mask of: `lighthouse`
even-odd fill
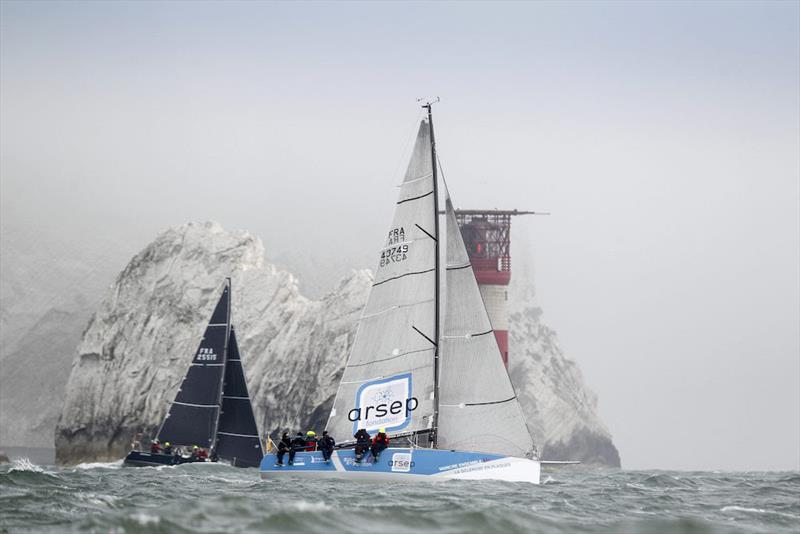
[[[455,210],[456,217],[481,294],[491,322],[504,364],[508,367],[508,287],[511,277],[510,238],[511,217],[525,215],[544,214],[539,212],[512,210],[460,210]]]

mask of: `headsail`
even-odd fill
[[[216,450],[219,457],[230,461],[232,465],[242,467],[258,467],[263,456],[262,446],[248,391],[243,368],[233,327],[231,328],[228,346],[228,356],[226,360],[224,383],[222,395],[222,413],[220,417]]]
[[[199,347],[158,434],[158,440],[178,445],[197,445],[201,447],[209,447],[213,446],[220,407],[220,398],[227,344],[230,328],[230,280],[227,280],[222,294],[216,306]]]
[[[498,347],[455,216],[450,198],[447,194],[446,203],[447,248],[446,253],[446,298],[440,359],[438,446],[442,448],[475,451],[521,457],[533,455],[534,445],[526,426],[523,414],[500,354]]]
[[[372,432],[384,427],[391,434],[424,430],[432,424],[434,408],[434,354],[436,333],[435,302],[436,278],[435,211],[433,173],[429,122],[422,120],[413,153],[400,190],[393,221],[386,238],[370,295],[361,318],[352,350],[343,374],[327,427],[342,442],[360,427]]]

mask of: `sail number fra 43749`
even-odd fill
[[[388,265],[395,262],[399,262],[407,259],[407,255],[409,248],[409,244],[400,244],[396,246],[391,246],[383,250],[381,254],[380,267]]]

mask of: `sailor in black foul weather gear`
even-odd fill
[[[289,465],[293,465],[295,455],[299,451],[303,451],[306,446],[306,441],[302,433],[298,432],[295,437],[291,442],[291,448],[289,454]]]
[[[283,459],[286,453],[292,449],[291,440],[286,431],[282,435],[277,447],[277,466],[283,466]],[[289,457],[293,459],[293,454]]]
[[[318,443],[318,448],[322,453],[324,460],[326,463],[329,461],[335,446],[335,440],[329,435],[327,431],[323,431],[322,437],[320,439]]]
[[[370,449],[371,443],[371,437],[365,429],[361,428],[353,435],[356,440],[355,453],[355,461],[359,464],[364,454]]]
[[[373,456],[375,460],[378,460],[380,453],[387,448],[389,443],[389,439],[386,433],[384,428],[380,428],[378,433],[373,440],[371,450]]]

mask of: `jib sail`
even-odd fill
[[[475,451],[521,457],[532,457],[534,448],[532,439],[527,429],[522,410],[501,357],[494,333],[479,290],[448,194],[446,200],[446,292],[440,360],[438,448]]]
[[[217,435],[217,453],[220,458],[230,461],[232,465],[240,467],[258,467],[263,456],[262,446],[248,391],[243,367],[233,327],[231,328],[228,346],[228,355],[226,360],[224,382],[222,397],[222,408]]]

